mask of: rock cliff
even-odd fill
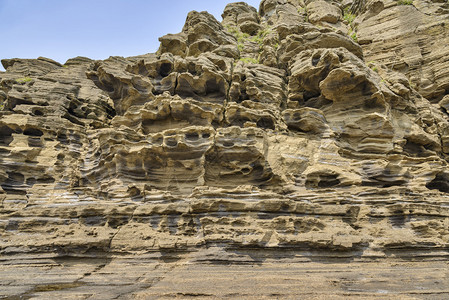
[[[164,261],[158,278],[170,271],[170,259],[185,259],[189,264],[259,262],[268,259],[315,261],[344,260],[387,262],[391,259],[440,261],[447,266],[449,239],[449,9],[447,1],[407,0],[325,1],[263,0],[258,10],[242,2],[226,5],[221,23],[207,12],[189,12],[182,32],[161,37],[158,53],[129,57],[111,57],[101,62],[82,57],[71,58],[63,65],[47,58],[1,60],[7,72],[0,72],[0,259],[6,266],[20,258],[13,269],[3,268],[8,282],[0,283],[0,289],[6,296],[43,294],[58,298],[58,291],[80,289],[97,270],[110,266],[112,257],[145,255],[126,264],[115,259],[116,268],[155,260]],[[32,284],[23,287],[9,275],[28,257],[52,259],[75,268],[69,257],[94,259],[96,264],[85,262],[83,273],[58,286]],[[133,278],[130,282],[138,289],[125,292],[143,298],[164,293],[164,289],[153,293],[145,290],[158,280],[139,286]],[[406,291],[390,290],[395,296],[417,294],[415,286]],[[278,297],[294,295],[296,291],[279,289]],[[198,296],[231,296],[209,291]],[[373,293],[368,284],[357,289]],[[188,296],[183,289],[170,294]],[[447,280],[444,293],[449,293]]]

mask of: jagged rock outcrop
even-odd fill
[[[447,3],[416,0],[409,5],[393,1],[366,1],[358,3],[356,15],[350,14],[352,1],[309,1],[263,0],[258,10],[242,2],[226,5],[221,23],[206,12],[190,12],[181,33],[163,36],[157,53],[131,57],[111,57],[103,61],[94,61],[84,57],[71,58],[63,65],[46,58],[1,60],[5,68],[0,77],[0,260],[37,255],[92,257],[102,260],[95,269],[68,281],[66,289],[81,288],[92,274],[108,265],[112,256],[147,254],[149,260],[170,257],[187,262],[256,263],[275,257],[294,262],[308,260],[328,262],[332,259],[352,259],[363,265],[368,261],[388,262],[392,257],[411,260],[424,257],[434,260],[446,258],[449,245],[449,122],[448,7]],[[6,296],[28,296],[45,292],[44,285],[18,289],[15,279],[0,286]],[[125,292],[142,298],[160,295],[145,291],[146,285],[136,285],[136,289]],[[406,292],[391,289],[392,296],[417,294],[411,286]],[[48,297],[61,297],[57,288],[49,288]],[[364,285],[368,298],[379,293]],[[201,296],[220,297],[233,294],[212,293]],[[161,269],[177,266],[169,261]],[[426,288],[439,289],[425,280]],[[295,295],[280,291],[279,297]]]

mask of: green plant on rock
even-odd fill
[[[22,84],[28,82],[32,81],[33,80],[29,77],[22,77],[24,78],[19,78],[15,80],[17,82]]]
[[[254,42],[258,44],[260,45],[258,46],[262,46],[265,38],[272,32],[272,28],[270,27],[266,27],[264,28],[259,30],[257,34],[254,36],[250,38],[250,41]]]
[[[5,103],[0,103],[0,111],[3,111],[5,107],[4,104]]]
[[[225,29],[237,39],[238,43],[242,43],[250,37],[249,34],[245,33],[243,33],[236,27],[230,26],[226,26]]]
[[[397,4],[400,5],[413,5],[413,0],[398,0]]]
[[[254,58],[247,57],[243,57],[238,60],[242,61],[243,63],[254,64],[259,64],[259,60]]]
[[[255,36],[250,39],[251,41],[256,43],[260,45],[264,44],[263,43],[263,39],[265,38],[261,35],[260,34],[260,30],[259,33]]]
[[[378,73],[378,71],[379,71],[377,66],[375,65],[375,61],[369,61],[366,63],[369,68],[375,72]]]
[[[246,33],[242,33],[237,27],[231,26],[227,25],[229,26],[225,26],[225,29],[237,39],[237,46],[240,52],[243,52],[244,48],[244,43],[247,42],[257,43],[259,47],[259,53],[262,53],[265,38],[272,32],[272,27],[268,26],[264,28],[259,30],[256,35],[252,36]],[[250,63],[257,64],[259,63],[259,59],[250,58],[244,57],[239,60],[245,63]],[[279,48],[279,42],[274,45],[275,49]]]
[[[349,8],[347,8],[344,10],[344,14],[343,19],[347,21],[349,25],[353,26],[352,25],[352,24],[356,17],[356,15],[349,12]]]
[[[308,12],[307,7],[302,7],[298,8],[298,13],[302,14],[303,16],[304,14],[304,21],[307,22],[309,21],[309,16]]]
[[[352,39],[354,42],[358,42],[358,40],[357,35],[355,31],[355,27],[353,23],[356,17],[356,15],[351,13],[349,10],[349,8],[345,8],[344,10],[344,14],[343,18],[347,21],[350,27],[348,33],[348,34]]]
[[[248,40],[250,36],[246,33],[242,33],[237,27],[229,26],[225,26],[225,29],[237,39],[237,46],[240,52],[241,52],[244,50],[244,46],[243,44]]]
[[[357,35],[355,31],[354,32],[352,28],[350,28],[348,32],[348,34],[353,41],[357,43],[358,41]]]
[[[246,33],[241,33],[240,37],[239,35],[239,39],[242,43],[243,42],[249,39],[250,35]]]

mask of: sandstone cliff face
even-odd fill
[[[83,253],[124,254],[158,251],[195,251],[213,246],[230,251],[236,249],[287,250],[312,256],[329,257],[445,256],[449,245],[449,174],[447,170],[449,149],[449,60],[448,3],[416,0],[409,6],[394,1],[370,0],[357,8],[348,1],[325,1],[263,0],[258,10],[242,2],[230,4],[225,8],[222,23],[206,12],[190,12],[181,33],[163,36],[157,53],[125,58],[115,56],[100,62],[77,56],[62,65],[47,58],[1,60],[7,72],[0,73],[0,253],[4,256],[38,253],[79,254]]]

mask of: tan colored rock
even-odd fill
[[[168,34],[164,36],[159,38],[159,40],[161,43],[159,50],[160,53],[171,53],[174,55],[185,56],[186,54],[187,47],[186,34],[182,33],[178,34]]]
[[[413,1],[412,5],[395,5],[379,4],[375,14],[370,10],[361,16],[357,32],[360,44],[362,44],[367,61],[375,61],[383,64],[406,75],[415,88],[426,98],[437,103],[447,92],[448,73],[447,62],[447,47],[443,46],[448,43],[446,23],[448,11],[444,7],[443,3],[420,1]]]
[[[229,27],[238,27],[242,33],[246,33],[250,35],[254,35],[258,32],[260,28],[259,23],[259,19],[258,14],[256,9],[243,2],[237,2],[235,3],[231,3],[226,6],[222,15],[223,20],[222,25]]]
[[[7,71],[15,73],[19,73],[25,76],[36,76],[45,74],[51,71],[62,67],[61,64],[48,58],[40,57],[36,59],[2,59],[2,65]]]
[[[341,12],[340,8],[322,0],[317,0],[319,1],[314,1],[309,3],[306,8],[308,15],[308,20],[312,23],[326,22],[334,24],[341,20]]]
[[[288,109],[283,111],[283,118],[289,129],[294,130],[298,130],[304,132],[309,132],[315,134],[320,134],[327,130],[328,128],[327,122],[323,114],[323,112],[318,109],[308,108],[302,108],[298,109]]]
[[[286,99],[285,90],[285,82],[282,77],[285,77],[285,71],[277,68],[251,64],[245,65],[239,63],[234,67],[232,85],[229,91],[229,97],[231,101],[234,101],[239,103],[246,100],[263,103],[276,109],[278,109],[285,104]]]
[[[278,25],[283,24],[287,25],[287,26],[296,24],[304,21],[304,17],[299,13],[298,8],[298,4],[294,4],[288,1],[280,0],[263,0],[260,4],[260,8],[259,12],[261,19],[270,24],[274,24]]]
[[[111,57],[101,62],[79,57],[68,60],[64,67],[46,58],[4,60],[7,71],[0,73],[0,295],[8,297],[77,298],[157,297],[264,298],[296,298],[303,295],[310,298],[385,297],[389,298],[444,297],[448,292],[443,279],[448,246],[449,126],[445,52],[445,3],[414,1],[413,6],[381,1],[354,2],[358,16],[352,23],[342,21],[343,8],[351,8],[350,2],[263,0],[259,12],[243,2],[229,4],[225,9],[222,24],[207,12],[191,12],[181,33],[162,36],[159,52],[131,57]],[[413,284],[404,279],[403,269],[412,270]],[[345,34],[348,25],[356,32],[358,42]],[[293,281],[305,283],[299,288],[288,283]],[[395,284],[385,275],[395,274]]]

